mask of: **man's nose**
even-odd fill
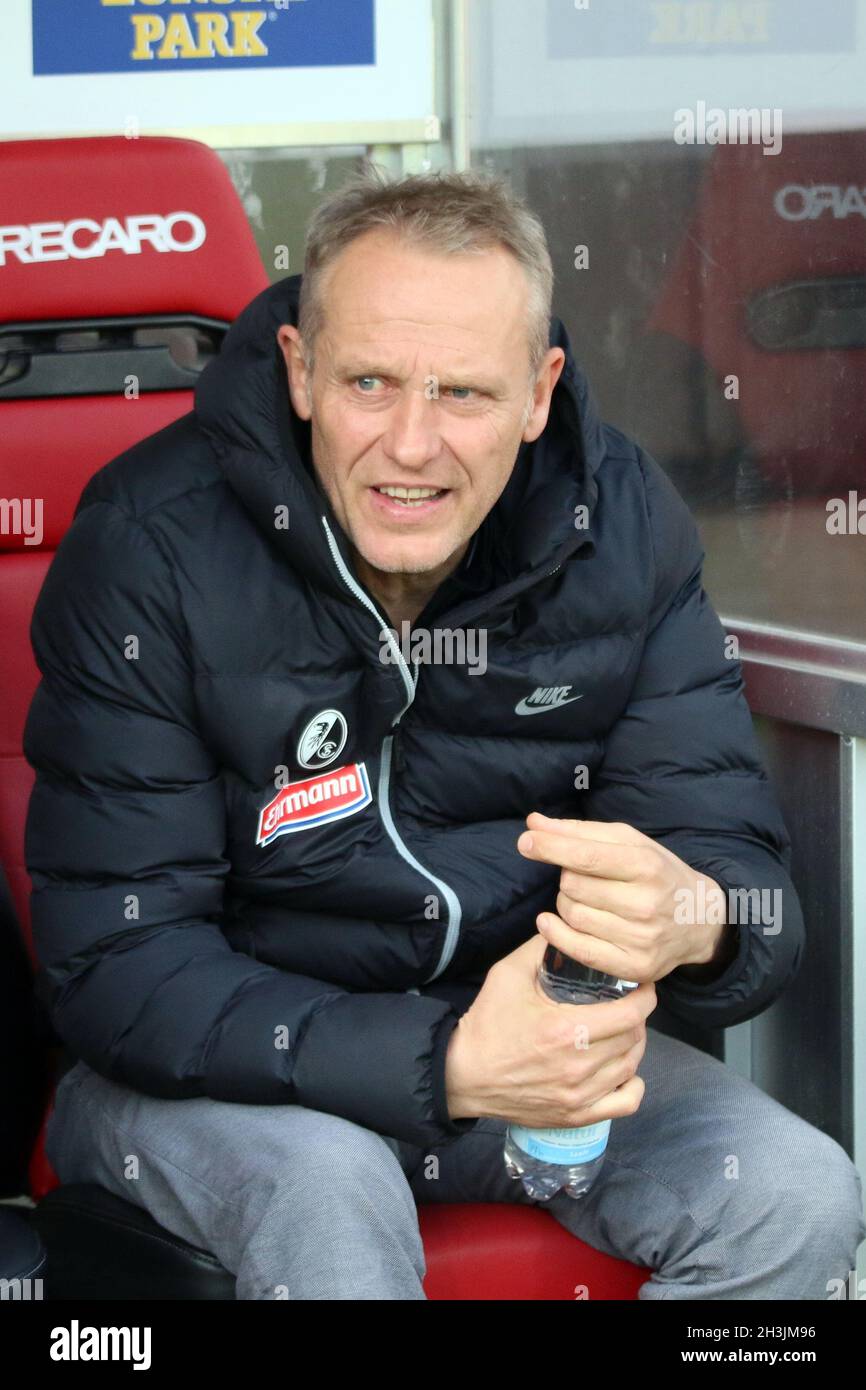
[[[436,400],[428,397],[425,387],[407,386],[399,393],[399,397],[389,411],[387,426],[383,440],[383,450],[388,458],[404,467],[417,468],[437,457],[441,447],[437,423],[438,413]]]

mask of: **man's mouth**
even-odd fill
[[[426,487],[408,487],[384,485],[373,488],[376,492],[391,499],[396,502],[411,508],[417,507],[436,498],[443,496],[449,489]]]

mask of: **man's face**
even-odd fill
[[[522,267],[501,247],[478,255],[441,256],[404,244],[384,228],[359,236],[330,266],[323,285],[324,325],[316,344],[313,377],[305,371],[296,329],[284,325],[277,336],[286,359],[294,408],[303,419],[311,419],[313,463],[339,522],[364,560],[375,570],[393,575],[448,571],[505,488],[521,441],[537,438],[546,423],[551,393],[565,360],[560,348],[549,351],[535,385],[529,378],[528,286]],[[526,424],[522,418],[532,392],[532,411]]]

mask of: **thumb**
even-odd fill
[[[533,936],[519,946],[511,954],[517,964],[526,971],[528,975],[534,978],[537,974],[543,960],[548,944],[547,940],[541,934],[536,932]]]

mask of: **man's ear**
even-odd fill
[[[288,384],[292,403],[296,413],[301,419],[310,420],[312,413],[312,385],[303,350],[303,341],[297,328],[289,324],[284,324],[278,329],[277,340],[286,365]]]
[[[522,436],[523,441],[531,442],[538,438],[547,424],[552,394],[565,363],[565,352],[560,348],[551,348],[543,359],[537,375],[531,398],[531,408]]]

